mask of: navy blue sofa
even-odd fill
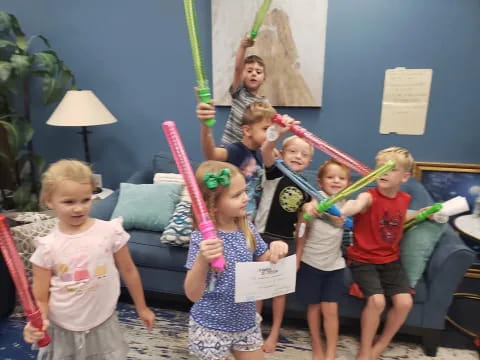
[[[401,332],[422,336],[425,353],[434,357],[440,340],[441,331],[445,326],[445,316],[451,303],[453,294],[462,280],[464,274],[474,260],[476,254],[461,241],[461,237],[448,225],[433,253],[422,278],[415,289],[414,306]],[[158,293],[184,296],[183,283],[186,271],[184,266],[188,249],[162,244],[159,239],[161,233],[135,229],[129,231],[131,238],[128,244],[131,253],[141,275],[145,290]],[[152,165],[133,174],[126,182],[136,184],[145,184],[152,183],[154,174],[158,172],[178,172],[169,153],[160,153],[153,156]],[[433,200],[421,183],[412,178],[401,189],[412,195],[411,209],[418,209],[432,204]],[[345,293],[339,305],[341,318],[359,319],[364,302]],[[111,196],[93,205],[91,214],[94,218],[109,220],[119,197],[118,189]],[[304,310],[292,294],[288,296],[286,317],[304,316]],[[313,171],[304,174],[314,185],[316,175]],[[345,290],[351,282],[351,274],[345,271]]]

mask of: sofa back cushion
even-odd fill
[[[176,164],[170,151],[161,151],[153,155],[152,165],[153,169],[153,173],[179,173]],[[199,163],[190,159],[190,162],[194,172]]]
[[[121,183],[118,201],[112,215],[112,218],[123,217],[123,227],[128,230],[132,228],[155,231],[162,231],[168,223],[179,199],[183,185],[179,184],[137,184]]]

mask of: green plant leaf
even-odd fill
[[[3,83],[5,83],[9,78],[11,73],[12,67],[11,63],[9,62],[4,61],[0,61],[0,84]]]
[[[32,125],[27,121],[23,118],[16,118],[16,119],[12,121],[13,126],[17,129],[18,137],[18,144],[19,148],[17,149],[17,153],[19,153],[31,140],[33,136],[34,131]]]
[[[30,154],[28,154],[25,158],[21,159],[24,161],[20,165],[20,179],[22,183],[27,183],[30,181],[31,177],[32,169],[30,161]]]
[[[9,122],[1,120],[0,121],[0,126],[3,126],[6,131],[9,145],[12,152],[15,152],[14,157],[16,154],[16,149],[18,149],[18,132],[16,128]]]
[[[9,14],[3,11],[0,11],[0,31],[8,33],[10,31],[12,27]]]
[[[47,99],[46,97],[44,104],[51,104],[60,101],[63,96],[65,92],[65,91],[64,87],[58,87],[58,82],[56,79],[55,84],[56,84],[53,90],[48,97]]]
[[[32,186],[30,182],[24,181],[13,193],[12,198],[15,204],[15,206],[18,210],[23,211],[27,208],[30,201],[31,196],[32,192]]]
[[[27,45],[27,49],[28,49],[33,41],[37,38],[41,39],[48,48],[51,48],[51,46],[48,39],[42,35],[35,35],[29,38]]]
[[[0,163],[2,163],[9,167],[11,166],[12,160],[5,152],[1,151],[0,152]]]
[[[43,103],[48,104],[51,97],[55,90],[56,80],[56,79],[50,76],[44,76],[43,78],[42,95],[42,99]]]
[[[17,19],[13,14],[9,14],[11,27],[12,30],[16,36],[17,40],[16,42],[18,47],[25,51],[27,47],[27,42],[25,38],[25,35],[22,30]]]
[[[37,154],[32,154],[31,159],[35,165],[36,171],[37,174],[40,175],[42,174],[46,164],[45,159],[41,156]]]
[[[7,40],[1,39],[0,40],[0,48],[7,47],[9,46],[16,47],[16,44],[13,42]]]
[[[31,59],[29,55],[27,55],[13,54],[10,60],[13,68],[18,77],[22,79],[26,77],[28,74],[31,67]]]
[[[51,75],[57,74],[58,70],[58,58],[54,52],[53,51],[53,55],[52,52],[47,50],[48,51],[39,52],[34,54],[34,56],[40,68],[46,71]]]

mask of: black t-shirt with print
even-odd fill
[[[275,189],[265,227],[264,233],[269,235],[291,241],[294,237],[295,225],[298,219],[298,214],[303,204],[311,200],[310,196],[287,177],[276,167],[274,166],[266,169],[266,181],[274,181],[278,178],[278,183]]]

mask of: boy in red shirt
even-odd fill
[[[408,150],[398,147],[390,147],[377,153],[375,165],[379,166],[390,160],[395,161],[395,168],[377,181],[377,187],[362,193],[354,200],[347,201],[341,210],[343,216],[354,216],[354,241],[347,251],[350,267],[354,281],[358,284],[366,299],[366,305],[361,316],[361,334],[360,347],[356,360],[369,360],[378,359],[404,322],[414,303],[410,294],[408,282],[400,261],[399,243],[403,234],[403,226],[414,214],[407,216],[407,211],[411,198],[409,194],[399,191],[400,185],[408,180],[413,163],[413,159]],[[386,302],[386,297],[391,297],[392,305],[387,314],[384,329],[380,336],[374,341],[379,324],[381,315],[385,308]]]

